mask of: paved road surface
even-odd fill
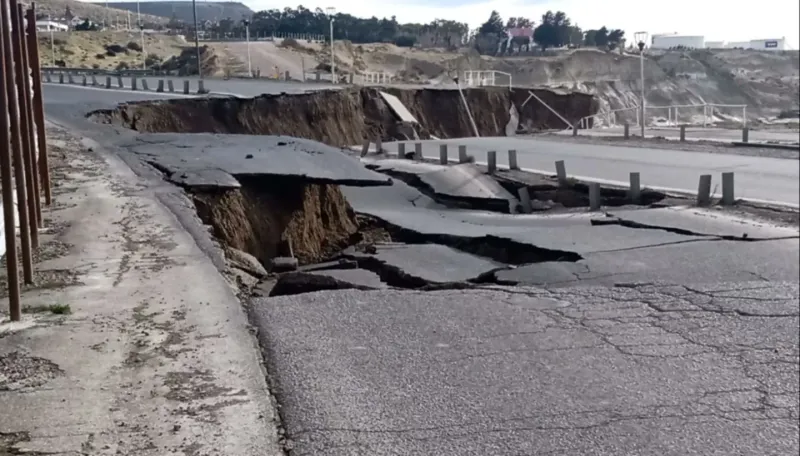
[[[630,172],[641,172],[642,185],[693,192],[697,191],[699,175],[713,174],[712,187],[721,193],[721,172],[735,171],[736,197],[784,203],[796,205],[800,202],[800,171],[795,160],[668,150],[543,141],[532,138],[516,138],[498,137],[493,138],[467,138],[456,140],[423,142],[423,154],[427,157],[439,157],[439,144],[448,143],[450,158],[457,158],[457,145],[467,145],[469,154],[474,155],[477,161],[485,163],[487,150],[498,151],[498,164],[507,165],[507,150],[512,149],[518,150],[518,162],[521,167],[544,171],[555,174],[555,161],[564,159],[568,175],[627,183]],[[384,146],[392,152],[397,148],[392,142]]]
[[[727,142],[742,141],[742,131],[738,129],[706,128],[696,128],[687,128],[686,136],[688,140],[706,140]],[[748,138],[752,142],[763,142],[798,143],[800,139],[797,132],[764,130],[751,130]],[[611,128],[604,128],[581,130],[579,135],[588,136],[614,136],[619,137],[623,136],[623,127],[613,127]],[[659,136],[676,140],[680,138],[679,128],[646,128],[646,137],[655,137]],[[631,126],[631,134],[639,135],[639,130]],[[571,131],[558,132],[563,135],[572,135]]]

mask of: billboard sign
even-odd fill
[[[765,41],[765,48],[777,48],[778,46],[778,42],[773,40],[774,41]]]

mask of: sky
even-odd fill
[[[646,31],[651,34],[676,32],[685,35],[703,35],[707,41],[748,41],[752,39],[769,39],[785,37],[790,48],[798,49],[800,30],[800,0],[761,0],[754,2],[723,0],[637,0],[400,0],[377,2],[342,0],[295,0],[308,9],[334,7],[339,12],[361,17],[396,17],[399,22],[429,22],[438,18],[455,20],[468,23],[474,29],[487,20],[492,10],[497,10],[504,20],[511,16],[525,16],[537,22],[546,10],[562,10],[584,30],[605,26],[624,29],[630,41],[636,31]],[[255,11],[296,5],[278,0],[243,0],[245,4]]]

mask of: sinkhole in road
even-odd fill
[[[332,146],[347,147],[371,140],[413,139],[412,127],[420,138],[456,138],[473,136],[474,132],[457,90],[439,89],[411,89],[364,87],[293,94],[263,95],[253,98],[220,97],[164,100],[126,103],[115,108],[91,112],[88,117],[98,122],[123,126],[140,132],[159,133],[217,133],[263,135],[284,135],[315,140]],[[510,117],[509,109],[513,103],[519,111],[521,125],[528,131],[564,128],[564,122],[539,103],[526,101],[529,96],[528,90],[487,87],[463,90],[481,136],[504,136]],[[533,89],[538,96],[572,123],[597,111],[597,103],[593,96],[585,93],[563,93],[542,89]],[[381,95],[382,91],[396,96],[420,124],[410,125],[399,121]]]

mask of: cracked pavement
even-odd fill
[[[253,300],[255,316],[268,357],[284,422],[295,455],[429,454],[446,455],[524,454],[663,455],[785,455],[798,453],[798,283],[745,282],[692,287],[650,284],[597,288],[536,289],[491,287],[478,290],[426,292],[348,290]]]

